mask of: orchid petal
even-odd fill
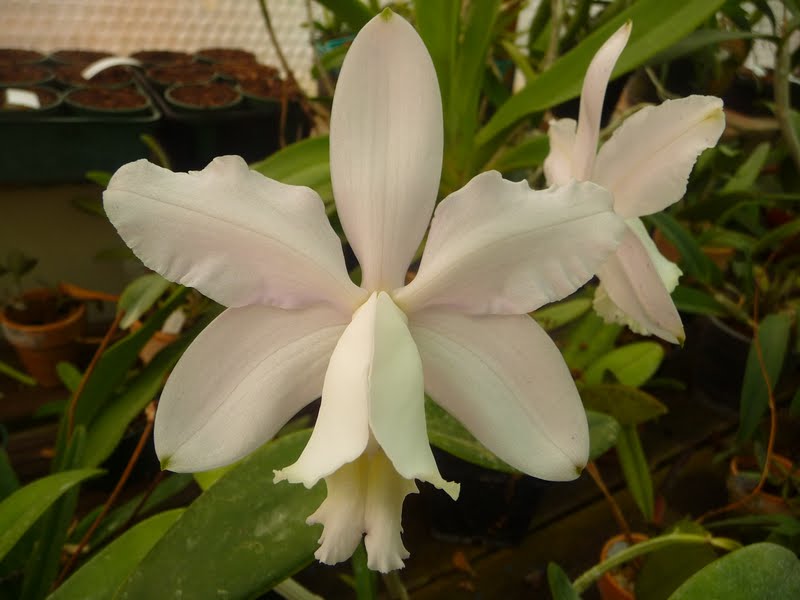
[[[436,402],[465,425],[478,440],[508,464],[530,475],[549,480],[571,480],[577,477],[588,460],[589,441],[586,417],[572,377],[556,346],[536,322],[528,316],[469,316],[426,310],[410,318],[410,328],[419,349],[423,364],[426,390]]]
[[[575,144],[577,122],[571,119],[550,120],[548,132],[550,150],[543,164],[544,172],[548,185],[563,185],[574,179],[572,162]]]
[[[335,345],[346,325],[346,318],[326,306],[289,311],[262,306],[227,309],[203,331],[185,352],[173,371],[161,396],[155,422],[155,442],[157,454],[171,471],[195,472],[226,465],[248,454],[270,439],[291,416],[321,394],[324,374]]]
[[[457,311],[475,314],[522,314],[566,296],[590,279],[605,259],[615,248],[625,229],[624,223],[611,210],[611,198],[607,191],[591,183],[573,183],[543,191],[532,191],[525,182],[513,183],[503,179],[499,173],[492,171],[477,176],[462,189],[450,195],[437,208],[418,273],[410,284],[395,292],[395,301],[408,314],[429,306],[446,306]]]
[[[365,510],[365,530],[367,534],[364,540],[368,557],[368,568],[384,573],[404,567],[403,560],[410,555],[402,543],[401,534],[403,530],[401,523],[403,501],[408,494],[417,493],[418,489],[413,480],[402,477],[395,469],[392,463],[383,452],[377,452],[371,458],[369,466],[369,481],[367,499]]]
[[[362,286],[370,291],[395,289],[403,284],[408,266],[424,235],[435,202],[440,176],[443,146],[443,118],[437,78],[431,59],[422,41],[409,22],[385,10],[362,28],[347,54],[338,81],[333,103],[330,130],[331,177],[339,216],[344,230],[362,268]]]
[[[367,498],[367,490],[369,466],[366,457],[362,457],[343,466],[325,478],[327,491],[326,498],[315,512],[307,520],[307,524],[323,524],[323,532],[319,540],[320,546],[314,556],[323,563],[331,565],[341,562],[350,558],[361,540],[365,530],[364,516]]]
[[[142,160],[123,166],[113,176],[104,195],[106,212],[124,240],[147,266],[168,279],[195,288],[225,306],[238,307],[253,304],[266,304],[287,308],[297,308],[319,303],[329,303],[351,314],[365,294],[351,282],[346,271],[340,242],[328,223],[322,201],[312,189],[279,183],[250,170],[240,157],[227,156],[215,159],[201,172],[174,173]]]
[[[573,158],[573,176],[580,181],[590,180],[597,149],[604,99],[609,80],[614,67],[629,38],[632,26],[631,21],[627,21],[604,43],[594,56],[586,72],[580,98],[580,109]]]
[[[595,295],[594,307],[597,313],[607,321],[626,324],[635,332],[645,335],[653,334],[671,343],[678,343],[684,339],[684,330],[678,313],[656,266],[651,259],[648,251],[635,231],[629,228],[618,250],[601,268],[597,273],[601,283]]]
[[[357,309],[333,351],[324,380],[320,410],[313,432],[303,452],[295,463],[275,473],[275,481],[287,480],[291,483],[301,483],[310,488],[321,479],[330,475],[342,466],[355,460],[364,452],[370,439],[369,414],[370,373],[375,340],[374,331],[375,314],[377,310],[377,294],[373,293],[364,305]]]
[[[682,272],[678,265],[669,260],[661,254],[645,227],[641,220],[637,218],[631,218],[626,220],[626,224],[636,235],[644,247],[660,278],[664,286],[669,293],[673,292],[677,286]]]
[[[374,317],[374,343],[369,378],[370,384],[370,424],[374,437],[402,478],[424,480],[445,491],[454,499],[458,497],[459,485],[444,481],[439,472],[432,453],[427,435],[424,404],[424,391],[422,363],[415,343],[408,329],[406,317],[395,305],[387,294],[383,292],[378,294]]]
[[[613,192],[615,211],[625,218],[644,216],[659,211],[676,202],[685,194],[688,179],[696,159],[703,150],[714,146],[724,130],[725,122],[721,99],[715,97],[694,95],[686,98],[666,101],[658,106],[647,107],[627,118],[600,150],[594,168],[592,180]]]

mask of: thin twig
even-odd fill
[[[94,370],[101,356],[105,351],[118,328],[120,322],[124,315],[124,310],[118,309],[116,316],[108,329],[90,362],[72,396],[68,409],[68,438],[71,437],[74,427],[74,420],[77,403],[85,388],[87,381]]]
[[[594,461],[590,461],[586,466],[586,470],[590,475],[606,499],[610,506],[613,515],[620,529],[624,534],[626,540],[629,544],[633,544],[632,534],[631,530],[618,504],[611,494],[600,474]]]
[[[259,0],[259,3],[266,29],[276,53],[288,80],[291,85],[297,92],[299,102],[303,111],[313,123],[324,123],[328,122],[330,117],[328,111],[309,101],[303,89],[299,84],[283,52],[272,24],[267,2],[267,0]]]
[[[166,474],[166,471],[159,471],[157,475],[153,479],[144,493],[138,504],[136,506],[130,516],[120,528],[120,530],[124,531],[131,525],[138,515],[141,510],[156,488],[161,482]]]
[[[770,414],[770,427],[764,466],[757,484],[749,493],[735,501],[720,508],[708,511],[698,518],[696,522],[701,523],[707,519],[730,511],[746,505],[761,493],[769,475],[769,469],[772,459],[777,429],[777,412],[772,381],[767,370],[763,354],[763,349],[759,337],[759,291],[757,285],[754,291],[752,328],[753,332],[753,345],[767,392],[768,405]],[[774,257],[774,253],[768,259],[764,266],[769,264]]]
[[[313,51],[312,53],[314,64],[317,70],[318,75],[323,86],[326,96],[332,97],[334,92],[334,85],[327,71],[323,66],[321,62],[319,52]],[[309,32],[309,40],[313,48],[314,43],[313,34],[314,29],[312,25],[313,19],[311,0],[305,0]]]
[[[144,431],[142,433],[135,449],[114,489],[106,502],[102,510],[83,537],[80,541],[75,551],[61,572],[53,587],[56,588],[64,581],[72,569],[94,533],[109,511],[114,504],[128,479],[152,431],[154,419],[148,418]]]

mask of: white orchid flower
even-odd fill
[[[646,335],[653,334],[672,343],[682,342],[685,337],[680,317],[670,296],[681,274],[680,269],[660,254],[639,218],[660,211],[681,199],[685,193],[688,179],[696,159],[702,151],[715,145],[725,127],[722,101],[716,97],[696,95],[645,108],[626,119],[605,144],[597,151],[601,116],[605,92],[612,70],[630,35],[631,25],[629,21],[608,39],[591,61],[582,87],[579,120],[561,119],[550,123],[549,135],[551,150],[544,164],[545,174],[549,185],[562,184],[573,179],[598,183],[613,194],[615,211],[626,220],[628,230],[619,247],[597,273],[601,283],[596,292],[594,308],[606,321],[626,324],[635,332]]]
[[[617,245],[625,224],[612,211],[610,194],[593,183],[575,183],[541,192],[504,180],[496,171],[480,175],[438,205],[416,279],[404,287],[407,269],[424,235],[435,204],[442,161],[443,135],[442,109],[435,69],[423,43],[409,23],[386,11],[365,25],[354,41],[341,70],[333,104],[330,139],[332,183],[340,220],[364,273],[361,288],[350,282],[339,239],[327,221],[322,201],[311,189],[279,183],[250,170],[240,157],[219,157],[201,172],[173,173],[142,160],[122,167],[113,177],[104,196],[106,212],[123,238],[145,264],[168,279],[188,285],[228,307],[187,349],[164,387],[155,424],[156,450],[169,470],[195,472],[229,464],[260,447],[300,409],[321,395],[321,408],[312,436],[297,462],[276,473],[276,479],[312,486],[324,477],[328,496],[308,521],[325,526],[316,556],[328,564],[348,559],[365,533],[369,567],[383,572],[401,567],[408,554],[401,541],[401,510],[405,495],[416,491],[415,479],[427,481],[456,498],[459,485],[441,479],[425,431],[424,395],[426,391],[504,461],[526,473],[550,480],[575,479],[588,458],[588,433],[584,411],[568,369],[555,345],[526,312],[565,296],[587,281]]]

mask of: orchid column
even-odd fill
[[[638,334],[653,334],[673,343],[684,341],[684,332],[680,317],[670,297],[681,274],[679,268],[661,255],[650,238],[640,218],[664,209],[682,199],[694,163],[702,151],[715,145],[725,126],[721,99],[709,96],[692,96],[644,108],[625,120],[598,152],[597,147],[604,96],[611,73],[630,36],[631,26],[629,21],[607,40],[594,57],[587,71],[581,95],[579,120],[563,119],[551,122],[549,133],[551,149],[544,166],[548,184],[562,184],[573,179],[596,182],[613,194],[615,212],[625,219],[628,229],[618,249],[597,272],[600,282],[594,301],[595,310],[608,321],[625,324]]]
[[[201,172],[172,173],[142,160],[122,167],[114,176],[105,195],[105,210],[123,238],[145,264],[167,278],[191,286],[228,307],[188,348],[164,388],[155,423],[156,449],[166,469],[195,472],[229,464],[263,445],[298,410],[321,395],[321,408],[312,436],[297,462],[276,473],[276,479],[311,486],[325,478],[328,496],[308,521],[324,524],[318,558],[329,564],[348,559],[365,533],[369,568],[385,571],[401,567],[408,553],[402,545],[400,516],[405,495],[416,490],[415,479],[428,481],[456,498],[459,485],[442,480],[432,455],[424,421],[425,390],[500,458],[524,472],[550,480],[575,479],[587,461],[588,435],[585,415],[572,378],[557,348],[527,313],[548,302],[562,298],[587,281],[616,247],[626,226],[612,211],[610,194],[595,184],[572,182],[540,193],[502,179],[497,172],[484,173],[441,202],[435,214],[416,279],[403,287],[407,269],[423,237],[434,208],[441,169],[443,137],[442,110],[435,70],[423,43],[409,24],[387,10],[364,26],[347,54],[335,93],[331,127],[331,173],[339,218],[364,273],[361,288],[349,280],[339,239],[328,224],[322,200],[309,188],[281,184],[254,172],[238,157],[219,157]]]

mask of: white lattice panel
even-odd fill
[[[226,46],[243,48],[254,52],[261,62],[280,66],[265,27],[257,0],[0,0],[0,47],[13,47],[37,49],[45,52],[66,48],[98,49],[125,55],[141,49],[166,49],[194,51],[204,47]],[[310,76],[312,58],[307,21],[306,2],[302,0],[269,0],[271,20],[282,49],[298,80],[311,92],[315,89]]]

